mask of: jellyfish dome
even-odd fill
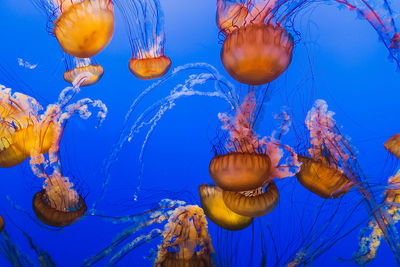
[[[307,115],[306,124],[310,132],[310,147],[308,151],[311,156],[300,156],[298,161],[302,162],[301,169],[297,174],[297,178],[302,185],[312,192],[324,198],[336,198],[346,193],[351,188],[352,184],[345,173],[350,168],[348,161],[352,159],[352,152],[348,150],[350,146],[342,135],[337,132],[336,122],[333,118],[334,113],[328,110],[327,103],[323,100],[317,100],[312,108]]]
[[[398,158],[400,159],[400,134],[396,134],[389,138],[384,144],[385,149],[386,149],[392,154]]]
[[[259,85],[271,82],[280,76],[287,69],[290,64],[292,59],[293,39],[281,25],[282,21],[278,21],[275,17],[278,11],[285,4],[278,0],[270,1],[261,0],[255,1],[238,1],[218,0],[217,5],[217,25],[221,32],[226,36],[221,51],[221,61],[227,72],[236,80],[242,83],[252,85]],[[287,16],[293,11],[291,7],[286,7]]]
[[[146,80],[159,78],[165,75],[169,70],[171,66],[171,61],[169,57],[164,55],[165,37],[163,12],[159,0],[150,0],[146,1],[132,0],[116,0],[115,2],[122,12],[124,17],[132,52],[132,57],[129,62],[129,69],[132,74],[139,79]]]
[[[113,5],[110,0],[50,0],[55,8],[56,6],[57,18],[54,24],[54,33],[60,45],[65,52],[75,57],[86,58],[96,55],[106,47],[112,38],[114,30],[114,16]]]
[[[86,79],[80,86],[87,86],[92,85],[98,82],[101,78],[104,72],[104,70],[102,66],[92,62],[91,58],[81,58],[73,57],[73,64],[69,64],[72,63],[66,61],[67,69],[64,73],[64,80],[71,84],[80,76],[85,73],[91,73],[90,78]]]
[[[0,233],[3,231],[5,224],[3,217],[0,215]]]

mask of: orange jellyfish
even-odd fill
[[[114,15],[113,4],[111,0],[32,0],[37,6],[45,11],[49,19],[50,28],[57,39],[62,49],[67,53],[73,56],[83,58],[93,57],[104,49],[108,44],[113,36],[114,28]]]
[[[297,174],[297,178],[302,185],[312,192],[324,198],[336,198],[346,193],[351,188],[352,184],[347,175],[350,168],[350,162],[353,158],[353,154],[347,141],[339,132],[333,117],[334,113],[328,110],[328,106],[324,100],[317,100],[312,108],[309,112],[306,119],[306,125],[310,132],[310,147],[308,151],[309,156],[299,156],[299,161],[302,162],[301,169]]]
[[[221,50],[221,61],[227,72],[236,80],[242,83],[252,85],[259,85],[271,82],[280,76],[287,69],[291,62],[294,43],[291,34],[290,36],[281,24],[290,17],[294,10],[300,6],[293,6],[280,0],[244,0],[217,0],[217,25],[220,30],[226,37]]]
[[[5,224],[3,217],[0,215],[0,233],[3,231]]]
[[[391,137],[384,143],[384,147],[392,154],[398,158],[400,159],[400,134],[396,134]]]
[[[223,191],[217,186],[205,184],[199,185],[199,190],[201,205],[207,217],[213,222],[219,226],[225,229],[233,231],[241,230],[249,226],[252,222],[254,218],[240,215],[234,212],[227,207],[224,201],[223,196]]]
[[[164,238],[162,243],[158,248],[158,252],[157,257],[153,265],[157,267],[166,266],[196,266],[203,267],[214,266],[211,256],[214,254],[214,250],[210,236],[208,232],[207,220],[202,209],[195,205],[189,205],[176,208],[171,215],[162,233],[163,238]]]
[[[132,57],[129,62],[129,68],[132,74],[139,79],[146,80],[159,78],[165,75],[169,70],[171,66],[171,61],[169,57],[164,54],[165,37],[163,12],[160,4],[158,0],[150,0],[146,1],[134,0],[118,0],[114,2],[121,10],[125,20],[132,52]]]
[[[216,151],[216,155],[212,160],[209,166],[209,172],[216,185],[223,190],[223,199],[226,206],[233,212],[246,217],[257,217],[264,216],[275,208],[279,201],[279,193],[278,189],[273,181],[274,178],[281,178],[294,176],[298,168],[297,156],[290,147],[283,145],[272,136],[268,139],[267,137],[259,138],[255,133],[253,129],[256,106],[256,101],[254,92],[250,92],[246,97],[237,112],[234,118],[231,118],[225,114],[220,114],[220,120],[224,123],[223,129],[228,130],[230,136],[222,151]],[[289,152],[291,161],[284,165],[286,166],[279,165],[282,160],[284,152],[282,148]]]
[[[26,95],[19,93],[12,94],[10,89],[0,86],[0,134],[1,138],[0,147],[0,167],[13,167],[25,161],[30,155],[36,145],[41,153],[45,154],[49,151],[52,141],[56,134],[56,127],[52,122],[46,121],[41,121],[37,114],[37,110],[41,109],[40,105],[32,98]]]
[[[94,62],[89,58],[81,58],[73,57],[72,59],[66,55],[65,61],[66,59],[66,69],[67,69],[64,73],[64,80],[71,84],[75,81],[77,77],[87,72],[91,74],[89,79],[85,80],[80,86],[87,86],[92,85],[98,82],[101,78],[104,72],[103,67]]]

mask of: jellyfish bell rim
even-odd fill
[[[225,191],[238,191],[236,192],[251,190],[255,189],[263,185],[270,176],[271,166],[271,161],[268,155],[263,153],[235,152],[229,152],[229,153],[221,155],[216,154],[211,161],[209,165],[209,173],[216,185]],[[238,162],[247,166],[240,167],[236,167]],[[260,167],[257,169],[254,167]]]
[[[109,0],[82,0],[84,1],[74,3],[66,10],[60,14],[54,23],[53,32],[61,47],[67,54],[81,58],[89,58],[94,56],[101,52],[110,42],[114,34],[115,22],[113,3]],[[91,29],[91,32],[85,34],[85,38],[80,37],[81,34],[76,33],[86,27],[80,27],[75,24],[84,23],[80,19],[84,18],[87,25],[92,25],[97,23],[88,23],[88,20],[94,20],[94,17],[87,9],[91,8],[92,11],[97,8],[99,14],[108,21],[107,23],[103,23],[96,29]],[[88,36],[93,39],[93,32],[101,28],[102,35],[101,38],[96,38],[96,40],[91,42],[91,47],[89,50],[87,44]],[[71,40],[78,35],[79,37],[79,44]],[[62,29],[65,24],[71,29],[66,32]],[[71,28],[71,22],[75,20],[70,17],[74,17],[80,22],[73,22],[72,24],[76,26]],[[93,4],[97,4],[96,8],[93,8]],[[84,9],[85,15],[81,14]],[[80,9],[81,13],[76,10]],[[100,23],[98,19],[97,24]]]
[[[280,196],[279,191],[276,185],[273,181],[270,181],[263,193],[255,196],[246,196],[239,192],[227,191],[223,191],[223,199],[227,207],[236,213],[243,216],[254,217],[261,217],[271,212],[276,207],[279,202]]]
[[[97,64],[93,65],[91,64],[86,66],[80,67],[75,67],[74,69],[65,71],[63,75],[64,80],[69,83],[72,84],[77,76],[83,73],[88,72],[92,74],[92,76],[88,79],[84,81],[80,85],[81,87],[85,86],[89,86],[97,83],[102,77],[104,73],[104,68],[100,65]]]
[[[221,61],[225,69],[231,77],[240,82],[249,85],[260,85],[272,82],[285,72],[290,65],[292,60],[292,53],[294,45],[293,37],[285,29],[278,25],[274,25],[271,23],[252,23],[236,28],[227,34],[220,51],[220,55]],[[286,57],[279,56],[270,51],[278,51]],[[268,51],[267,56],[263,56],[259,51]],[[267,32],[277,35],[267,38]],[[254,49],[246,49],[246,46],[252,46]],[[252,37],[245,38],[246,33]],[[255,32],[256,37],[251,36]],[[264,49],[257,48],[259,45]]]
[[[63,227],[68,226],[74,223],[80,219],[84,214],[86,212],[87,208],[86,204],[83,198],[79,194],[79,208],[73,211],[69,211],[67,212],[58,210],[45,203],[44,196],[47,190],[43,189],[35,194],[32,201],[32,205],[34,212],[38,219],[47,225],[54,227]]]
[[[306,189],[319,196],[325,199],[329,199],[330,198],[335,199],[347,193],[351,187],[351,186],[346,187],[346,185],[350,184],[351,182],[347,176],[342,172],[335,168],[330,166],[325,162],[321,160],[316,160],[306,156],[298,155],[298,160],[302,163],[299,171],[296,175],[297,179]],[[319,171],[329,174],[329,177],[324,179],[323,175],[319,175],[318,172]],[[335,181],[334,185],[332,182],[334,177],[336,181]],[[317,184],[324,185],[318,187]],[[317,177],[311,173],[314,172]],[[321,183],[316,183],[317,180]]]
[[[201,184],[199,187],[199,192],[201,205],[206,215],[212,222],[221,227],[227,230],[233,231],[237,231],[242,230],[248,227],[253,222],[253,218],[241,215],[236,213],[228,208],[225,204],[223,200],[223,190],[217,186],[212,184]],[[209,202],[213,202],[212,204]]]
[[[156,266],[169,267],[178,267],[176,266],[183,267],[214,267],[215,265],[211,257],[211,253],[208,257],[204,255],[193,255],[191,258],[187,259],[174,257],[175,253],[171,252],[172,253],[168,253],[168,254],[162,262],[160,262],[160,265],[156,265]]]
[[[171,59],[165,55],[160,55],[162,56],[154,57],[140,58],[132,57],[129,61],[128,67],[131,73],[137,78],[143,80],[147,80],[156,79],[162,77],[170,70],[172,63]],[[158,65],[157,67],[154,67],[154,63]]]

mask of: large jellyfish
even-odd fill
[[[116,0],[115,3],[120,9],[124,17],[126,25],[132,53],[132,57],[129,62],[129,69],[133,75],[140,79],[145,80],[158,78],[164,76],[169,70],[171,65],[171,61],[168,56],[164,55],[165,36],[163,12],[159,0],[148,0],[144,1],[138,0]]]
[[[79,86],[92,76],[90,73],[83,73],[73,82],[74,86],[64,89],[59,96],[59,101],[55,104],[49,105],[43,114],[38,113],[43,109],[40,105],[34,98],[21,94],[15,93],[13,96],[10,89],[2,88],[3,96],[7,96],[6,100],[18,96],[18,105],[25,108],[25,114],[29,115],[28,120],[32,126],[32,130],[26,131],[21,137],[15,138],[13,134],[11,140],[11,145],[16,146],[21,145],[26,154],[31,157],[30,163],[33,171],[37,177],[45,179],[44,189],[34,195],[32,206],[35,213],[40,220],[49,225],[57,227],[62,227],[70,224],[74,222],[83,215],[86,210],[86,206],[82,197],[77,193],[72,184],[67,177],[63,177],[58,156],[60,140],[66,123],[73,114],[77,113],[83,118],[88,118],[91,114],[87,107],[92,106],[100,108],[98,115],[100,122],[106,117],[107,110],[104,104],[100,100],[83,99],[71,104],[72,99],[79,91]],[[49,151],[48,161],[43,155]],[[11,126],[17,127],[18,124],[10,122]]]
[[[88,58],[97,54],[107,46],[113,36],[114,28],[114,17],[113,4],[111,0],[32,0],[39,8],[45,11],[49,19],[49,27],[57,39],[62,49],[67,53],[73,56],[83,58]]]
[[[87,86],[92,85],[98,82],[101,78],[104,72],[104,70],[102,66],[96,63],[93,59],[87,58],[70,57],[66,54],[65,60],[66,66],[66,70],[64,73],[64,80],[71,84],[76,80],[76,78],[83,74],[83,73],[87,72],[91,74],[90,78],[85,80],[80,86]]]
[[[399,69],[400,67],[400,62],[399,58],[400,54],[400,34],[395,23],[398,22],[399,15],[392,7],[398,2],[393,1],[393,2],[386,0],[332,0],[338,3],[340,7],[345,7],[350,10],[358,13],[356,14],[367,20],[379,35],[379,39],[382,41],[389,52],[389,58],[394,61]]]
[[[294,44],[292,36],[288,33],[286,24],[295,13],[295,10],[300,8],[310,1],[301,0],[217,0],[217,25],[221,32],[226,36],[221,51],[221,57],[222,63],[228,73],[236,80],[242,83],[253,85],[258,85],[268,83],[276,79],[287,69],[291,62],[292,58],[292,52]]]
[[[219,117],[223,124],[223,129],[229,131],[229,136],[225,144],[219,145],[215,148],[216,155],[211,161],[209,167],[210,176],[214,181],[223,191],[223,200],[227,207],[234,212],[240,215],[250,217],[260,217],[272,211],[276,206],[279,200],[279,193],[278,189],[273,181],[274,178],[283,178],[293,176],[298,172],[300,164],[297,161],[297,156],[289,146],[281,144],[279,139],[275,139],[274,132],[271,137],[265,137],[261,138],[257,136],[253,129],[256,119],[256,109],[257,105],[255,96],[252,90],[245,98],[243,102],[233,118],[224,113],[220,113]],[[286,116],[282,128],[287,128],[287,124],[290,119],[285,112]],[[284,150],[290,155],[284,157]]]

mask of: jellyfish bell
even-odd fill
[[[3,231],[5,224],[3,217],[0,215],[0,233]]]
[[[322,160],[315,160],[311,158],[307,157],[299,156],[299,161],[302,163],[300,171],[296,174],[298,181],[306,188],[312,192],[325,199],[332,198],[337,198],[347,193],[350,188],[350,181],[347,176],[337,169],[331,166]]]
[[[67,69],[64,73],[64,80],[71,84],[79,77],[83,74],[85,73],[89,73],[90,74],[88,78],[84,80],[81,84],[81,86],[87,86],[92,85],[96,83],[101,79],[104,72],[104,70],[102,66],[95,63],[92,63],[90,59],[89,58],[85,59],[83,59],[75,58],[75,66],[71,69],[67,68]]]
[[[236,80],[242,83],[252,85],[259,85],[271,82],[280,76],[287,69],[290,64],[292,59],[293,39],[282,27],[269,24],[259,23],[261,24],[250,24],[234,30],[226,37],[221,50],[221,60],[224,67],[229,74]]]
[[[217,4],[217,14],[216,19],[217,25],[220,31],[221,31],[225,34],[227,34],[234,30],[236,27],[236,25],[242,25],[244,22],[249,12],[245,5],[241,3],[236,4],[231,6],[228,8],[225,6],[228,4],[222,1],[218,1]],[[224,9],[228,9],[227,10],[226,12],[220,12]]]
[[[394,135],[387,140],[384,144],[385,149],[386,149],[392,154],[398,158],[400,159],[400,133],[395,135]]]
[[[240,215],[234,212],[228,208],[225,204],[223,197],[223,193],[222,189],[214,185],[208,184],[203,184],[199,186],[199,190],[201,205],[207,217],[213,222],[219,226],[225,229],[233,231],[240,230],[248,227],[252,222],[253,218]]]
[[[114,16],[113,5],[110,0],[91,0],[73,1],[51,0],[59,7],[61,12],[60,14],[54,23],[54,33],[60,45],[65,52],[73,56],[84,58],[88,58],[97,54],[107,46],[113,36],[114,28]]]
[[[279,201],[279,191],[277,187],[273,181],[270,181],[264,191],[264,187],[261,187],[255,190],[245,192],[241,192],[223,191],[223,199],[225,204],[228,208],[234,212],[243,216],[254,217],[260,217],[265,215],[271,212],[277,205]]]
[[[270,158],[265,154],[260,153],[238,152],[232,152],[222,155],[216,155],[211,161],[209,167],[209,172],[211,177],[217,185],[224,190],[229,191],[243,191],[255,189],[263,185],[265,181],[270,175]]]
[[[171,61],[169,57],[164,55],[158,57],[142,58],[131,58],[129,62],[129,68],[132,74],[139,79],[146,80],[159,78],[165,75],[169,70],[171,66]]]
[[[68,178],[62,177],[60,174],[54,173],[52,177],[47,182],[45,188],[35,194],[33,198],[32,205],[34,211],[37,217],[44,223],[50,226],[57,227],[64,227],[72,224],[78,220],[79,218],[83,216],[87,209],[84,199],[72,188],[72,184],[69,183]]]

